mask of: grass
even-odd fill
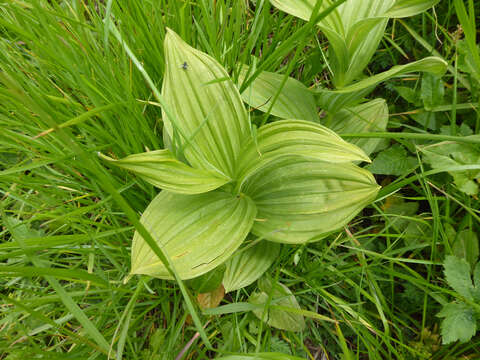
[[[308,359],[339,359],[444,359],[475,358],[480,352],[480,336],[467,343],[441,345],[438,313],[443,305],[459,296],[445,282],[441,265],[444,257],[452,253],[452,235],[466,229],[479,233],[479,198],[459,191],[444,171],[430,170],[416,147],[462,135],[462,124],[478,135],[480,128],[478,85],[474,72],[465,67],[456,31],[457,21],[476,23],[460,10],[459,1],[444,1],[432,12],[390,23],[386,37],[368,70],[373,73],[436,53],[452,65],[443,80],[446,95],[436,116],[437,128],[420,125],[408,111],[425,112],[425,107],[409,103],[397,93],[398,86],[422,87],[418,75],[392,80],[377,89],[375,95],[386,98],[391,112],[387,145],[402,144],[417,161],[416,169],[401,177],[386,175],[377,178],[385,187],[382,196],[342,231],[324,241],[301,246],[284,246],[269,274],[293,290],[303,310],[308,329],[300,333],[278,331],[263,324],[243,306],[256,284],[227,295],[216,313],[202,313],[195,304],[194,294],[184,283],[139,277],[124,281],[130,270],[130,244],[139,216],[158,190],[121,170],[107,169],[96,156],[98,151],[122,156],[163,147],[161,110],[151,87],[161,88],[163,76],[163,42],[166,26],[178,32],[187,42],[217,59],[236,78],[237,63],[252,63],[256,56],[260,70],[288,73],[307,85],[327,84],[327,67],[321,59],[327,45],[312,26],[274,9],[267,1],[248,2],[229,0],[187,2],[181,1],[0,1],[0,212],[3,226],[0,232],[0,359],[179,359],[208,359],[232,352],[278,352]],[[475,49],[475,26],[464,29],[469,50]],[[252,120],[259,123],[273,119],[253,110]],[[148,84],[136,66],[140,64],[153,83]],[[127,44],[140,63],[135,64],[127,53]],[[114,35],[117,28],[123,43]]]

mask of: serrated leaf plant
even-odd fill
[[[315,123],[293,119],[274,122],[253,131],[239,92],[225,70],[211,57],[189,46],[173,30],[168,30],[164,43],[166,68],[162,91],[165,106],[163,110],[164,138],[168,140],[171,148],[133,155],[117,160],[103,156],[109,163],[129,170],[146,181],[162,189],[144,211],[141,221],[170,260],[181,279],[190,279],[206,273],[227,261],[242,244],[249,232],[270,242],[298,244],[321,239],[331,232],[340,229],[376,197],[379,187],[371,173],[353,164],[354,161],[370,161],[358,146],[347,143],[332,131]],[[131,254],[131,274],[144,274],[163,279],[172,279],[164,264],[160,261],[137,231],[133,239]],[[229,281],[229,291],[250,282],[251,278],[237,282]],[[227,276],[232,269],[227,266]]]
[[[469,341],[475,334],[477,330],[477,323],[480,316],[478,303],[480,302],[480,262],[477,263],[473,270],[473,284],[471,274],[471,265],[464,259],[453,256],[446,256],[444,263],[444,272],[447,283],[455,290],[459,297],[456,301],[444,304],[443,308],[437,316],[443,318],[441,326],[442,344],[448,344],[456,341],[465,342]]]

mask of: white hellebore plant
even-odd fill
[[[371,173],[357,166],[352,162],[369,161],[367,155],[355,145],[346,142],[331,130],[318,124],[302,120],[281,120],[262,127],[254,134],[240,94],[224,69],[211,57],[189,46],[174,31],[168,30],[165,41],[166,68],[162,94],[166,105],[163,116],[165,136],[170,142],[170,150],[160,150],[134,155],[118,160],[102,156],[112,164],[130,170],[140,177],[163,190],[154,198],[142,215],[141,221],[170,260],[178,275],[184,280],[202,275],[228,260],[240,246],[250,232],[268,241],[262,245],[263,251],[277,253],[279,243],[297,244],[317,240],[347,224],[359,211],[375,199],[379,188]],[[173,279],[167,270],[138,232],[134,234],[131,258],[132,274],[144,274],[163,279]],[[229,289],[239,288],[255,280],[261,273],[254,279],[229,280]],[[240,262],[248,262],[245,251],[241,258],[227,263],[227,277]]]

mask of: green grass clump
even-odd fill
[[[0,283],[0,359],[209,359],[235,353],[275,352],[307,359],[442,359],[475,358],[480,352],[480,336],[475,336],[467,342],[445,341],[445,326],[437,315],[449,303],[463,304],[478,318],[479,306],[445,276],[443,262],[449,254],[463,258],[473,267],[477,261],[480,206],[477,192],[479,159],[461,155],[479,150],[480,117],[478,111],[480,74],[475,16],[480,11],[474,1],[447,0],[420,16],[391,22],[366,74],[374,74],[433,54],[446,60],[450,67],[445,77],[411,75],[394,78],[377,87],[370,97],[385,97],[389,106],[388,135],[372,157],[378,183],[384,186],[378,198],[342,231],[321,241],[300,246],[283,246],[267,274],[293,291],[306,321],[306,330],[297,333],[277,330],[264,324],[252,313],[247,300],[257,289],[257,284],[227,294],[218,308],[201,311],[196,304],[196,293],[189,284],[137,276],[124,281],[130,272],[130,242],[141,214],[157,192],[150,184],[119,169],[107,168],[97,152],[121,157],[164,147],[162,136],[162,112],[150,86],[126,50],[128,46],[157,88],[161,88],[164,72],[163,40],[168,26],[190,45],[212,56],[237,80],[240,63],[257,63],[257,68],[294,77],[307,86],[332,87],[326,61],[328,41],[310,24],[276,10],[268,1],[202,0],[195,2],[171,0],[149,1],[0,1]],[[251,108],[250,119],[257,125],[276,119]],[[452,143],[457,147],[436,151]],[[114,35],[117,28],[123,42]]]

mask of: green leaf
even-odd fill
[[[244,146],[241,159],[238,165],[237,176],[240,187],[246,179],[274,159],[286,156],[294,155],[334,163],[342,163],[354,161],[370,161],[363,151],[356,146],[345,141],[331,130],[321,125],[306,121],[296,120],[281,120],[265,125],[259,129],[255,140],[251,140]]]
[[[284,80],[285,75],[262,71],[255,79],[245,90],[242,94],[242,99],[253,108],[266,112],[271,108],[271,114],[284,119],[299,119],[313,121],[318,121],[318,117],[317,108],[313,94],[306,86],[294,78],[288,77],[278,97],[272,107],[272,102]],[[239,75],[239,85],[243,82],[248,72],[248,66],[243,66]]]
[[[389,116],[388,107],[384,99],[376,99],[369,102],[353,107],[345,109],[334,115],[330,128],[339,134],[352,133],[382,132],[386,131]],[[370,155],[379,145],[384,140],[380,139],[354,138],[349,141],[356,145],[364,151],[366,155]]]
[[[182,195],[162,191],[150,204],[141,217],[141,222],[151,234],[158,244],[170,259],[179,276],[183,279],[190,279],[206,273],[226,261],[230,256],[241,244],[249,232],[256,214],[255,204],[246,196],[236,196],[221,192],[217,190],[206,194],[194,195]],[[136,232],[133,239],[132,252],[132,274],[143,274],[164,279],[172,279],[167,270],[140,235]]]
[[[444,345],[452,343],[458,340],[464,343],[470,340],[476,334],[476,317],[472,308],[464,303],[450,303],[445,305],[442,310],[437,316],[446,318],[442,322],[441,326],[442,342]]]
[[[480,52],[480,44],[476,44],[472,43],[472,48],[470,48],[469,43],[465,40],[457,40],[457,47],[459,55],[458,60],[458,67],[460,70],[469,74],[478,82],[480,82],[480,66],[477,66],[477,59]]]
[[[305,327],[304,317],[294,310],[301,310],[299,305],[295,297],[287,287],[280,283],[272,284],[269,280],[262,278],[259,282],[259,287],[261,291],[253,294],[249,297],[249,302],[256,305],[267,305],[269,295],[272,297],[266,314],[264,316],[264,307],[262,308],[253,309],[252,311],[259,319],[263,319],[269,325],[276,328],[289,331],[302,331]],[[287,311],[290,309],[294,311]]]
[[[441,76],[444,74],[447,68],[447,64],[443,59],[436,57],[429,57],[404,65],[398,65],[393,67],[389,70],[364,79],[353,84],[334,91],[332,92],[339,94],[346,94],[361,91],[397,76],[398,76],[414,72],[425,72]]]
[[[197,194],[210,191],[222,186],[227,183],[229,179],[205,170],[193,168],[179,161],[173,156],[169,150],[157,150],[144,153],[130,155],[120,160],[116,160],[102,154],[98,154],[102,159],[107,161],[111,164],[130,171],[137,175],[146,181],[157,187],[177,193],[190,194]]]
[[[341,84],[337,84],[337,87],[342,87],[351,83],[360,77],[367,66],[370,62],[378,47],[382,39],[388,22],[388,18],[374,17],[369,17],[361,20],[355,23],[349,30],[346,40],[349,58],[348,68],[344,76],[343,83]]]
[[[465,260],[459,258],[455,256],[446,256],[444,263],[444,271],[446,280],[451,287],[458,293],[462,296],[468,299],[472,300],[472,293],[473,289],[472,280],[470,274],[470,264]]]
[[[303,360],[305,359],[294,356],[280,353],[270,352],[268,353],[259,353],[247,354],[229,355],[224,357],[216,358],[216,360]]]
[[[251,284],[263,275],[273,263],[279,254],[280,249],[280,245],[278,244],[266,241],[260,241],[259,243],[245,250],[233,255],[226,263],[226,269],[223,281],[224,288],[226,293],[232,291],[240,289]]]
[[[391,7],[385,15],[392,18],[400,18],[413,16],[421,13],[436,5],[440,0],[396,0],[394,6]]]
[[[375,88],[371,86],[357,92],[345,93],[338,93],[334,91],[321,88],[315,89],[316,95],[316,100],[318,105],[324,110],[332,114],[336,114],[342,109],[346,107],[352,107],[358,104],[366,96]]]
[[[226,268],[224,263],[223,265],[218,266],[212,270],[200,276],[186,281],[187,285],[198,293],[206,293],[211,292],[216,289],[218,289],[222,282]]]
[[[418,161],[413,157],[407,155],[407,152],[403,146],[398,144],[392,146],[386,150],[379,153],[372,163],[365,168],[375,174],[392,175],[399,176],[407,174],[417,167]]]
[[[310,18],[317,1],[315,0],[270,0],[270,3],[279,9],[289,14],[300,18],[306,21],[308,21]],[[325,0],[321,6],[320,11],[326,10],[331,3],[331,0]]]
[[[386,0],[382,1],[370,0],[348,0],[338,6],[326,17],[321,20],[319,24],[332,30],[337,32],[340,36],[345,36],[356,23],[364,19],[383,16],[390,7],[394,4],[394,0]],[[312,14],[313,9],[316,4],[317,0],[269,0],[273,5],[279,9],[304,20],[309,20]],[[331,0],[323,0],[320,9],[322,11],[333,5],[337,1]]]
[[[426,73],[422,79],[420,96],[423,101],[425,109],[428,111],[432,110],[432,108],[443,103],[444,91],[444,86],[441,77]]]
[[[445,169],[450,167],[454,168],[460,165],[480,164],[480,148],[477,146],[447,142],[443,142],[427,146],[419,147],[419,149],[423,154],[424,161],[428,163],[433,169],[441,168]],[[480,179],[480,170],[471,170],[469,171],[453,171],[448,173],[453,177],[455,184],[460,190],[469,195],[477,195],[479,187],[477,180]]]
[[[475,232],[470,229],[466,229],[458,233],[452,248],[454,254],[458,257],[466,260],[470,265],[472,269],[473,269],[478,260],[479,254],[479,240]]]
[[[271,241],[286,243],[301,243],[311,240],[318,240],[323,236],[344,226],[364,207],[374,200],[379,188],[371,174],[367,171],[351,164],[333,164],[323,161],[296,156],[286,156],[267,162],[256,172],[247,179],[242,190],[254,200],[258,210],[257,218],[252,229],[254,234]]]
[[[403,99],[409,103],[420,107],[421,103],[419,100],[419,90],[404,86],[394,86],[394,88]]]
[[[232,177],[242,144],[250,135],[250,126],[246,111],[237,88],[229,78],[227,73],[218,62],[209,56],[189,46],[176,34],[169,28],[165,40],[165,55],[166,67],[163,85],[163,96],[172,115],[168,117],[164,110],[163,118],[168,134],[172,139],[175,148],[184,153],[185,157],[193,167],[215,172],[221,174],[225,177]]]
[[[474,270],[473,276],[474,280],[474,287],[473,296],[475,300],[475,301],[480,302],[480,262],[478,262],[475,267]]]
[[[384,34],[388,19],[392,17],[404,17],[414,15],[426,10],[436,4],[440,0],[386,0],[382,1],[372,0],[348,0],[334,9],[331,13],[320,21],[318,25],[330,42],[329,54],[330,66],[333,73],[333,82],[338,89],[349,84],[360,76],[374,54]],[[316,0],[271,0],[272,4],[281,10],[305,20],[310,20]],[[323,0],[319,10],[325,10],[335,2],[330,0]]]
[[[346,43],[346,39],[345,39],[335,31],[328,27],[320,26],[320,28],[324,34],[327,38],[329,43],[329,47],[328,52],[330,69],[332,73],[332,80],[335,86],[341,86],[344,84],[345,80],[344,80],[349,67],[349,63],[350,59],[349,54],[349,50]]]

